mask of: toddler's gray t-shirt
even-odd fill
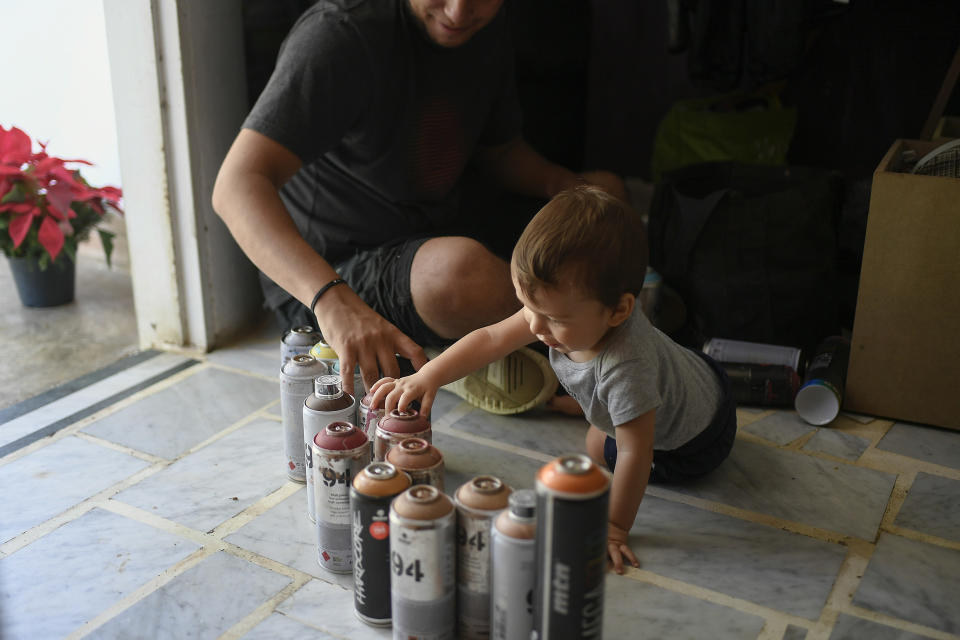
[[[708,427],[720,405],[722,393],[719,379],[702,357],[675,342],[652,325],[637,305],[630,318],[614,330],[602,352],[589,362],[578,363],[551,348],[549,355],[551,364],[564,388],[579,402],[591,424],[613,436],[617,427],[656,408],[654,449],[673,450],[683,445]]]

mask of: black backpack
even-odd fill
[[[777,167],[728,163],[704,163],[666,173],[655,189],[649,219],[650,262],[663,278],[682,297],[687,309],[686,324],[672,336],[679,342],[696,349],[711,336],[813,349],[822,338],[839,333],[837,271],[837,224],[842,201],[842,178],[832,171],[801,167]]]

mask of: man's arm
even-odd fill
[[[322,286],[339,277],[331,265],[302,238],[279,196],[279,188],[299,170],[301,163],[297,156],[282,145],[253,130],[243,129],[232,145],[220,169],[213,192],[213,207],[224,221],[240,247],[256,266],[281,287],[307,306]],[[417,368],[427,361],[422,349],[368,306],[348,287],[341,285],[329,289],[313,309],[324,337],[339,355],[342,371],[351,371],[359,364],[367,385],[371,387],[381,371],[389,375],[399,374],[395,353],[410,359]],[[353,377],[345,376],[344,389],[352,391]]]
[[[548,199],[562,191],[586,183],[593,184],[600,187],[624,201],[628,201],[625,186],[622,179],[614,173],[606,171],[593,171],[577,174],[564,167],[548,160],[535,151],[526,141],[519,137],[500,146],[480,148],[477,153],[477,163],[481,168],[509,190],[536,197]]]
[[[624,556],[637,568],[639,563],[628,543],[628,536],[647,486],[649,479],[653,457],[655,409],[616,427],[617,458],[610,498],[608,532],[608,554],[617,573],[622,573]]]

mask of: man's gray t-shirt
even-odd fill
[[[656,408],[654,449],[673,450],[685,444],[709,426],[721,403],[722,391],[718,377],[699,355],[676,343],[652,325],[637,305],[630,318],[614,329],[606,346],[600,354],[588,362],[578,363],[551,348],[549,355],[551,364],[564,388],[579,402],[591,424],[613,436],[617,427]]]
[[[520,111],[516,95],[512,47],[503,10],[464,45],[445,49],[431,42],[409,7],[409,0],[321,0],[302,15],[283,42],[274,73],[243,125],[277,141],[299,157],[303,168],[281,189],[281,197],[303,238],[333,265],[355,254],[406,237],[455,233],[461,228],[458,183],[477,147],[499,145],[520,136]],[[274,282],[263,282],[268,303],[274,307],[289,298]]]

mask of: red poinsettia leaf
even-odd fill
[[[68,218],[73,217],[70,205],[73,199],[72,189],[68,184],[59,181],[50,185],[47,189],[47,203],[52,215],[59,220],[63,220]]]
[[[24,132],[16,127],[12,127],[9,131],[0,126],[0,163],[12,164],[18,166],[22,164],[28,160],[31,154],[31,141],[29,136]]]
[[[14,216],[10,222],[8,231],[13,242],[14,248],[18,248],[25,238],[30,228],[35,213],[32,211]]]
[[[20,165],[16,166],[0,164],[0,175],[13,176],[18,176],[22,174],[22,171],[19,166]]]
[[[0,203],[0,211],[10,211],[15,214],[32,213],[34,214],[39,213],[39,208],[34,204],[30,202],[11,202],[9,203]]]
[[[63,231],[57,223],[50,217],[44,217],[41,223],[38,234],[38,238],[41,244],[47,251],[50,254],[51,260],[55,260],[64,245],[64,235]]]

